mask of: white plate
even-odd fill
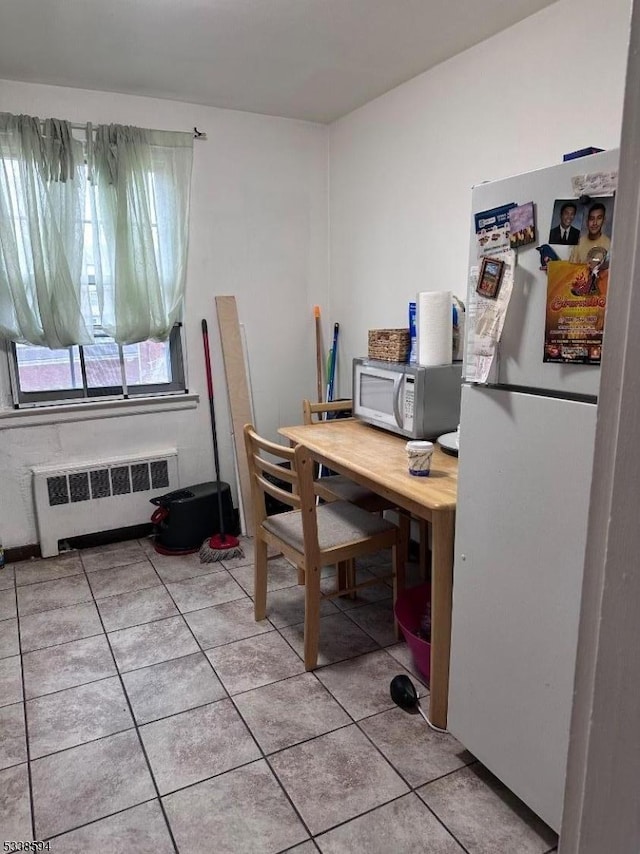
[[[440,436],[437,439],[438,444],[445,450],[451,452],[457,456],[459,451],[457,430]]]

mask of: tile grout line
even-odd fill
[[[39,584],[49,583],[83,575],[84,571],[82,567],[78,572],[74,572],[54,577],[33,581],[29,581],[18,585],[18,579],[16,575],[14,584],[15,582],[16,589],[21,589],[34,586],[34,585]],[[33,565],[37,564],[39,560],[47,560],[47,557],[33,560]]]
[[[394,797],[382,803],[368,809],[354,817],[347,819],[329,827],[317,834],[314,840],[322,836],[348,824],[353,821],[364,817],[371,814],[377,810],[389,805],[409,796],[414,795],[418,798],[419,803],[430,813],[435,817],[438,822],[446,831],[460,846],[464,854],[471,854],[466,847],[462,845],[452,832],[442,822],[425,803],[412,788],[410,791]]]
[[[43,841],[51,841],[58,840],[66,834],[80,830],[95,824],[106,819],[119,815],[143,805],[151,803],[155,803],[158,799],[154,797],[134,805],[130,806],[124,808],[81,824],[48,837]]]
[[[456,769],[433,780],[427,781],[429,782],[411,790],[428,811],[445,830],[458,844],[466,854],[472,854],[452,830],[446,825],[444,821],[418,793],[417,788],[423,788],[428,785],[452,775],[475,763],[472,762],[462,768]]]

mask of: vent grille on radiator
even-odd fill
[[[169,486],[168,470],[166,465],[166,461],[157,461],[151,463],[150,466],[152,482],[152,488],[165,488]]]
[[[119,466],[108,469],[103,468],[91,470],[87,472],[74,473],[67,476],[58,475],[47,477],[47,488],[50,507],[58,505],[127,494],[131,492],[141,492],[158,489],[163,489],[169,486],[168,460],[161,460],[150,463],[136,463],[129,466]]]
[[[57,554],[59,540],[73,536],[110,530],[148,522],[152,511],[150,499],[178,486],[177,451],[172,450],[151,455],[141,455],[134,459],[99,460],[99,462],[33,469],[35,501],[42,556]]]
[[[68,485],[66,476],[56,476],[47,479],[47,483],[50,507],[51,506],[69,503]]]
[[[109,474],[109,469],[98,469],[90,471],[91,488],[91,492],[94,499],[108,497],[111,493]]]
[[[77,502],[89,500],[89,480],[87,472],[82,472],[69,475],[69,490],[72,502]]]

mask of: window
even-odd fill
[[[168,342],[145,341],[137,344],[120,346],[107,336],[96,333],[96,343],[90,346],[75,346],[59,350],[51,350],[41,347],[12,343],[9,354],[14,403],[18,407],[79,401],[99,398],[126,399],[136,396],[181,392],[185,391],[180,325],[175,325]]]
[[[0,200],[2,239],[0,246],[0,328],[8,349],[13,398],[16,408],[96,399],[125,399],[137,396],[185,392],[180,320],[184,295],[192,141],[191,134],[147,130],[120,125],[76,127],[75,137],[68,122],[0,113]]]
[[[12,343],[9,352],[14,404],[19,407],[70,402],[99,398],[126,399],[134,396],[181,392],[185,390],[180,324],[175,324],[168,342],[146,341],[130,345],[119,345],[101,329],[98,292],[96,288],[90,201],[87,195],[84,217],[82,270],[80,275],[87,284],[95,344],[54,350],[38,346]],[[152,224],[154,239],[158,235],[155,215]]]
[[[79,345],[57,350],[37,346],[11,343],[9,353],[14,405],[19,407],[72,402],[98,398],[125,399],[140,395],[151,395],[186,391],[182,355],[181,324],[175,324],[168,342],[146,341],[130,345],[119,345],[101,329],[97,290],[95,286],[94,256],[92,243],[91,210],[87,199],[85,215],[82,277],[87,282],[95,340],[95,344],[88,346]],[[152,225],[155,237],[157,230],[155,221]]]

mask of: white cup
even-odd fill
[[[406,447],[409,473],[414,476],[418,476],[422,477],[429,476],[432,456],[434,447],[433,443],[429,441],[408,441]]]

